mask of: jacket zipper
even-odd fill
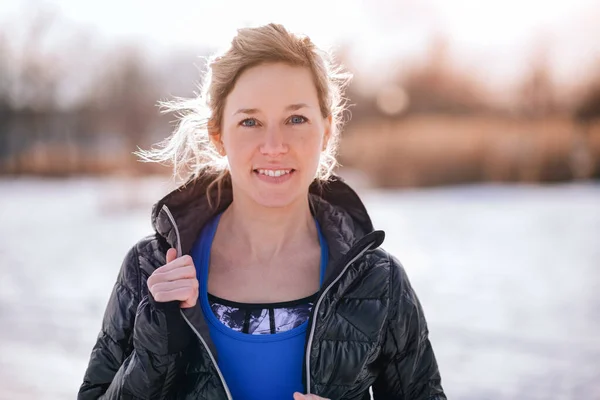
[[[366,252],[370,250],[373,245],[372,241],[354,257],[348,262],[347,262],[342,270],[338,275],[324,290],[319,297],[312,312],[313,318],[307,344],[305,360],[306,374],[306,394],[311,394],[310,383],[310,360],[312,343],[314,338],[314,334],[316,326],[316,320],[318,313],[318,309],[320,306],[324,297],[334,284],[338,282],[350,266]]]
[[[228,400],[233,400],[231,393],[227,385],[220,369],[212,353],[209,348],[204,339],[193,325],[185,315],[180,308],[180,313],[186,322],[200,340],[203,346],[207,352],[217,372],[219,377],[227,396]],[[174,218],[172,214],[166,205],[163,205],[162,208],[167,215],[171,223],[176,234],[177,241],[176,245],[177,257],[181,257],[182,253],[180,235],[177,225]]]

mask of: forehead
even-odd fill
[[[225,107],[225,115],[230,114],[232,109],[245,108],[257,108],[261,110],[284,108],[291,104],[303,103],[318,109],[318,96],[311,72],[307,67],[292,66],[282,63],[262,64],[248,69],[241,74],[227,99]]]

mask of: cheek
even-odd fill
[[[239,159],[241,159],[249,155],[256,146],[255,144],[248,140],[245,140],[243,136],[239,135],[235,133],[230,134],[228,138],[230,140],[224,140],[224,144],[227,155],[230,160],[234,162]]]
[[[312,131],[308,131],[299,136],[299,145],[303,148],[304,152],[308,152],[313,153],[318,157],[322,148],[323,136],[319,130],[314,130]]]
[[[308,132],[303,135],[299,135],[298,140],[295,147],[297,155],[306,168],[308,168],[307,171],[318,167],[321,155],[322,145],[322,139],[318,132]]]

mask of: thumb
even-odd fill
[[[173,248],[171,248],[167,251],[166,256],[166,263],[169,263],[177,258],[177,250]]]
[[[296,400],[306,400],[307,398],[306,396],[298,392],[295,392],[293,395],[293,399]]]

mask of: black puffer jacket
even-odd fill
[[[306,392],[334,400],[345,399],[368,399],[371,386],[375,399],[436,400],[446,399],[431,344],[423,311],[400,263],[388,253],[378,248],[384,238],[383,231],[374,231],[371,221],[362,203],[354,191],[335,176],[324,186],[313,184],[310,189],[311,206],[330,248],[330,256],[323,285],[309,321],[305,351],[303,378]],[[222,190],[220,204],[215,210],[209,207],[206,196],[207,179],[198,179],[169,194],[153,207],[152,221],[156,232],[137,243],[126,256],[105,312],[103,323],[78,395],[78,399],[232,399],[216,363],[217,355],[199,305],[189,309],[180,309],[178,302],[157,303],[149,296],[146,280],[154,270],[165,263],[165,252],[170,247],[176,248],[179,255],[188,254],[204,223],[213,215],[224,210],[232,200],[231,187],[227,186]],[[210,195],[216,199],[216,189]]]

